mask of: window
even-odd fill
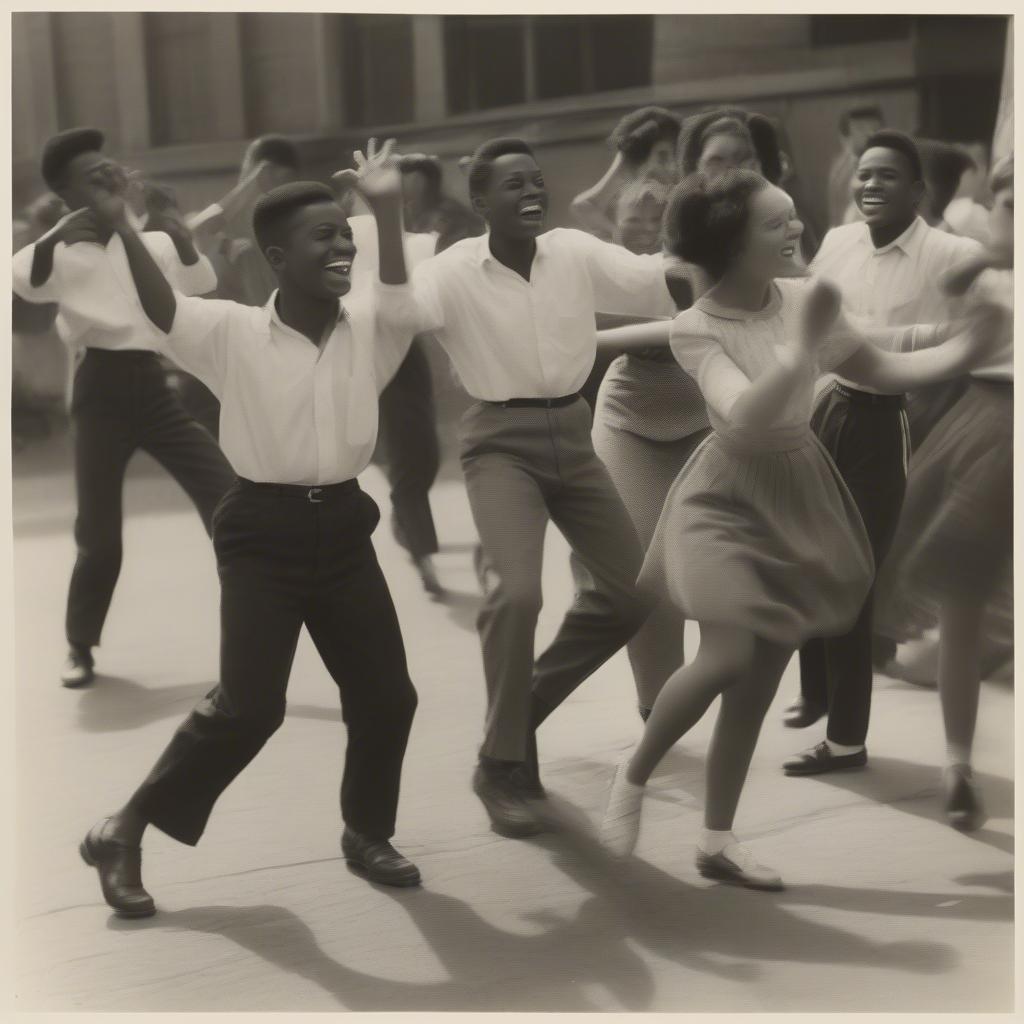
[[[212,19],[231,16],[196,12],[192,13],[148,13],[144,15],[152,141],[155,145],[213,141],[219,136],[215,112],[211,99],[213,89],[208,69],[216,56],[210,43]]]
[[[412,19],[407,15],[344,15],[339,18],[344,72],[344,88],[347,122],[352,125],[395,124],[412,121],[414,116],[413,94],[414,90]]]
[[[811,25],[811,41],[813,46],[821,47],[910,39],[914,17],[905,15],[812,15],[810,19]]]
[[[594,16],[549,15],[545,16],[454,16],[445,18],[446,85],[452,114],[567,96],[650,85],[653,49],[653,17],[624,15]]]
[[[51,15],[52,22],[57,114],[59,126],[62,130],[83,125],[93,126],[103,131],[115,149],[119,138],[117,81],[115,71],[112,13],[56,12]]]

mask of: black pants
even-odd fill
[[[380,448],[391,489],[393,532],[399,543],[416,559],[436,553],[438,549],[438,540],[429,502],[429,492],[439,471],[440,455],[430,364],[421,342],[416,339],[396,374],[380,396]]]
[[[89,348],[75,375],[71,412],[74,440],[77,511],[75,526],[77,557],[68,594],[66,633],[69,643],[90,647],[98,644],[121,566],[122,552],[122,497],[124,477],[129,459],[138,448],[151,454],[177,480],[195,504],[209,534],[214,509],[236,476],[212,436],[190,417],[167,383],[164,371],[155,353],[138,350],[114,352]]]
[[[871,395],[834,383],[821,399],[812,419],[812,426],[833,459],[853,497],[865,525],[877,567],[882,563],[894,537],[905,493],[909,437],[902,396]],[[801,689],[804,700],[829,710],[827,736],[833,742],[846,745],[864,744],[869,724],[872,683],[872,624],[874,592],[869,593],[854,627],[845,636],[811,641],[800,652]]]
[[[408,674],[402,637],[394,607],[370,539],[380,517],[377,505],[352,481],[320,490],[320,503],[308,500],[309,489],[240,482],[227,493],[215,516],[214,541],[221,584],[221,682],[193,710],[130,802],[143,818],[180,842],[197,844],[217,798],[284,721],[286,689],[301,627],[305,625],[338,689],[349,736],[340,798],[343,821],[353,829],[372,838],[387,839],[394,834],[401,769],[417,698]]]

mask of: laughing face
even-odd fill
[[[916,180],[909,160],[902,152],[883,147],[872,147],[861,156],[854,182],[854,199],[868,226],[876,228],[909,226],[916,214],[918,205],[924,194],[924,183]]]
[[[351,287],[351,267],[356,254],[351,228],[343,211],[336,203],[325,200],[302,207],[292,214],[282,232],[282,244],[269,246],[266,251],[267,259],[283,283],[287,281],[297,290],[317,299],[337,298],[346,295]]]
[[[769,185],[752,195],[749,202],[749,217],[742,250],[733,265],[735,271],[746,276],[759,279],[796,276],[800,273],[799,252],[799,241],[803,231],[803,224],[797,217],[791,197],[778,187]]]
[[[492,233],[516,239],[535,239],[544,229],[548,205],[548,195],[541,170],[532,156],[521,153],[500,155],[492,162],[489,182],[483,193],[474,199],[475,208],[487,221]]]

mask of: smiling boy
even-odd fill
[[[205,382],[221,400],[221,443],[240,478],[216,511],[214,538],[221,584],[221,682],[183,722],[148,777],[120,811],[94,826],[80,846],[84,860],[98,869],[105,900],[122,916],[149,916],[156,909],[141,880],[141,838],[150,823],[187,845],[197,844],[216,799],[284,721],[286,688],[301,628],[305,625],[340,693],[348,740],[341,791],[343,857],[374,881],[399,887],[419,884],[419,871],[388,842],[394,832],[402,762],[418,698],[408,675],[400,626],[370,539],[380,513],[356,481],[375,448],[378,387],[403,359],[410,335],[391,330],[386,308],[370,290],[345,302],[356,251],[345,215],[327,186],[301,181],[271,190],[255,205],[253,233],[279,284],[263,309],[221,300],[195,301],[176,294],[125,221],[115,197],[99,204],[96,213],[122,235],[143,310],[164,336],[166,353]],[[354,180],[378,218],[380,281],[398,287],[405,282],[399,173],[389,158],[390,145],[377,154],[372,142]]]
[[[928,327],[951,322],[956,308],[941,289],[942,274],[981,249],[977,243],[928,226],[918,212],[925,195],[922,165],[916,144],[902,132],[883,130],[868,137],[855,174],[854,198],[865,221],[834,228],[827,234],[810,270],[839,284],[849,311],[872,327],[924,325],[895,335],[907,340],[909,349],[928,347],[942,340],[944,334]],[[817,405],[812,424],[839,469],[856,502],[871,541],[876,566],[882,565],[897,527],[905,492],[910,443],[904,395],[880,395],[839,378],[828,386]],[[873,591],[852,630],[846,636],[810,642],[801,652],[801,698],[788,710],[787,725],[804,728],[828,713],[826,741],[784,762],[787,775],[807,775],[865,766],[873,671],[872,658]]]
[[[468,174],[472,204],[488,225],[487,235],[462,241],[417,267],[414,277],[417,330],[433,332],[450,357],[465,388],[476,401],[462,418],[459,431],[462,463],[472,512],[491,573],[478,621],[487,691],[485,734],[473,783],[498,833],[514,837],[537,833],[543,826],[529,800],[543,796],[535,761],[534,730],[577,686],[625,644],[646,618],[650,605],[634,588],[643,555],[637,533],[605,468],[592,449],[590,409],[579,393],[596,358],[595,311],[643,316],[670,315],[675,311],[661,255],[637,255],[573,229],[545,230],[549,193],[530,145],[519,139],[496,139],[479,146]],[[586,567],[593,583],[581,587],[551,646],[534,662],[534,636],[542,600],[541,575],[544,535],[549,520],[556,524]]]

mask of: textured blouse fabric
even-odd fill
[[[694,306],[678,315],[673,322],[670,339],[671,349],[681,368],[695,380],[707,404],[710,423],[720,433],[729,433],[728,414],[734,402],[759,375],[779,364],[777,349],[789,347],[797,341],[803,308],[810,290],[804,280],[781,279],[773,283],[768,304],[762,310],[749,312],[722,306],[707,294],[698,299]],[[808,425],[813,407],[814,381],[817,376],[844,362],[860,344],[842,316],[827,340],[818,351],[817,372],[808,371],[806,386],[796,389],[778,411],[776,422],[768,429],[789,432]]]

